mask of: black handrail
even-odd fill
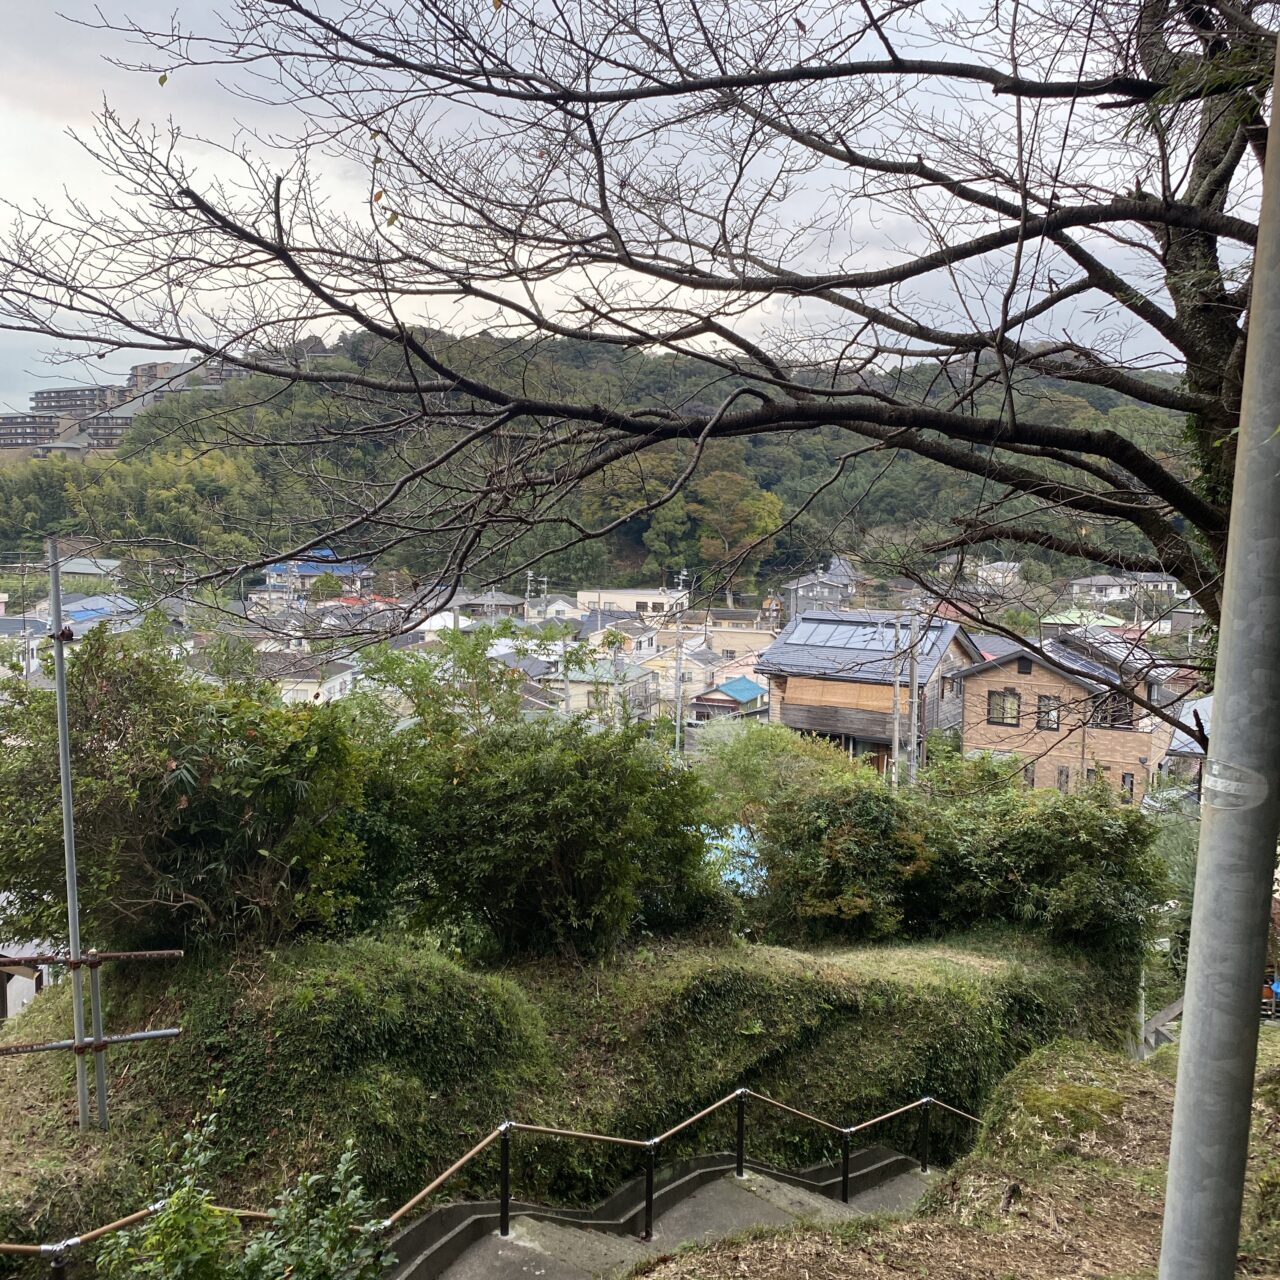
[[[505,1120],[378,1225],[383,1232],[396,1225],[491,1145],[499,1142],[500,1172],[499,1232],[503,1237],[509,1236],[511,1199],[511,1135],[522,1132],[643,1149],[645,1153],[645,1200],[643,1220],[643,1239],[652,1239],[656,1159],[660,1145],[732,1102],[736,1103],[735,1169],[737,1177],[745,1177],[746,1104],[749,1097],[796,1118],[805,1120],[841,1136],[841,1200],[847,1204],[849,1196],[851,1140],[853,1134],[921,1107],[924,1111],[920,1128],[918,1156],[922,1172],[928,1172],[930,1151],[930,1118],[933,1105],[979,1125],[982,1119],[929,1095],[853,1126],[840,1126],[743,1086],[652,1139],[636,1139]],[[31,1245],[0,1243],[0,1254],[50,1257],[53,1277],[64,1275],[66,1256],[73,1249],[141,1221],[160,1211],[166,1202],[162,1200],[121,1219],[80,1235],[50,1244]],[[265,1221],[270,1215],[256,1210],[224,1209],[219,1210],[247,1220]]]

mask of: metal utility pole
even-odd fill
[[[894,617],[893,687],[892,704],[892,733],[890,786],[897,787],[899,782],[901,733],[901,620],[899,615]]]
[[[915,783],[918,767],[919,707],[918,674],[918,656],[917,651],[919,635],[917,614],[913,611],[910,622],[908,666],[909,699],[907,769],[909,782]]]
[[[674,669],[674,692],[675,750],[678,755],[683,751],[683,663],[682,609],[684,582],[688,571],[681,569],[678,576],[678,595],[676,603],[676,653]]]
[[[73,997],[73,1028],[79,1126],[83,1129],[88,1126],[89,1104],[83,998],[83,982],[78,895],[65,660],[65,645],[71,637],[70,629],[64,629],[57,541],[52,537],[48,541],[48,558],[50,578],[50,622],[53,650],[66,884],[68,911],[68,942],[72,973]]]
[[[1280,418],[1280,131],[1274,119],[1268,142],[1231,510],[1211,740],[1204,771],[1201,829],[1159,1272],[1161,1280],[1230,1280],[1236,1267],[1259,1029],[1259,991],[1264,974],[1280,811],[1280,436],[1275,427]]]

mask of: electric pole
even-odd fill
[[[899,782],[900,766],[901,722],[901,616],[895,616],[894,621],[893,685],[892,704],[892,733],[890,786],[897,788]]]
[[[65,645],[71,638],[70,628],[64,628],[57,540],[51,537],[48,541],[48,556],[50,580],[50,628],[52,636],[67,902],[68,906],[68,945],[73,991],[72,1013],[79,1126],[83,1131],[88,1125],[89,1106],[83,995],[83,982],[73,804],[65,659]]]
[[[1236,1269],[1259,1029],[1259,991],[1264,975],[1280,809],[1280,436],[1275,427],[1280,418],[1280,138],[1273,106],[1248,325],[1249,332],[1231,509],[1211,739],[1204,769],[1199,849],[1159,1271],[1161,1280],[1230,1280]]]
[[[919,717],[918,674],[918,615],[912,611],[910,622],[909,637],[908,672],[909,697],[907,769],[908,781],[914,783],[917,775],[918,761]]]
[[[678,595],[675,603],[676,613],[676,652],[674,670],[674,684],[675,751],[679,755],[683,749],[683,638],[682,634],[683,598],[684,583],[688,571],[682,568],[679,572],[677,587]]]

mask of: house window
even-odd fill
[[[1023,779],[1024,785],[1028,788],[1033,788],[1035,784],[1035,763],[1031,762],[1023,769]]]
[[[1006,689],[1004,690],[989,690],[987,697],[987,722],[991,724],[1017,727],[1020,721],[1020,697],[1016,690]]]
[[[1135,776],[1133,773],[1125,772],[1121,776],[1121,802],[1125,804],[1132,804],[1134,797]]]
[[[1102,728],[1119,728],[1128,729],[1133,727],[1133,704],[1130,698],[1122,693],[1111,692],[1094,696],[1093,704],[1092,726]]]
[[[738,656],[736,650],[728,649],[723,649],[723,656],[728,659],[734,659]]]
[[[1068,766],[1057,766],[1056,785],[1059,792],[1065,794],[1069,791],[1070,783],[1070,770]]]
[[[1039,695],[1037,701],[1037,728],[1041,730],[1057,731],[1060,726],[1060,719],[1061,699],[1053,695]]]
[[[1086,771],[1086,782],[1091,784],[1097,780],[1097,770],[1093,768],[1088,768]]]
[[[1019,657],[1017,660],[1017,670],[1018,674],[1027,675],[1032,673],[1033,668],[1033,664],[1031,659],[1027,657]]]

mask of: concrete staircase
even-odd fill
[[[706,1156],[662,1167],[655,1186],[653,1239],[647,1242],[639,1237],[643,1210],[642,1182],[632,1182],[594,1210],[560,1211],[513,1203],[510,1235],[499,1236],[495,1204],[448,1205],[415,1222],[395,1243],[401,1262],[393,1274],[399,1280],[572,1280],[623,1276],[647,1256],[672,1252],[682,1244],[718,1240],[758,1226],[784,1226],[801,1221],[833,1222],[874,1212],[911,1210],[932,1180],[911,1159],[881,1146],[856,1153],[851,1163],[849,1203],[839,1200],[839,1168],[825,1165],[790,1174],[749,1163],[744,1178],[736,1177],[731,1156]]]

